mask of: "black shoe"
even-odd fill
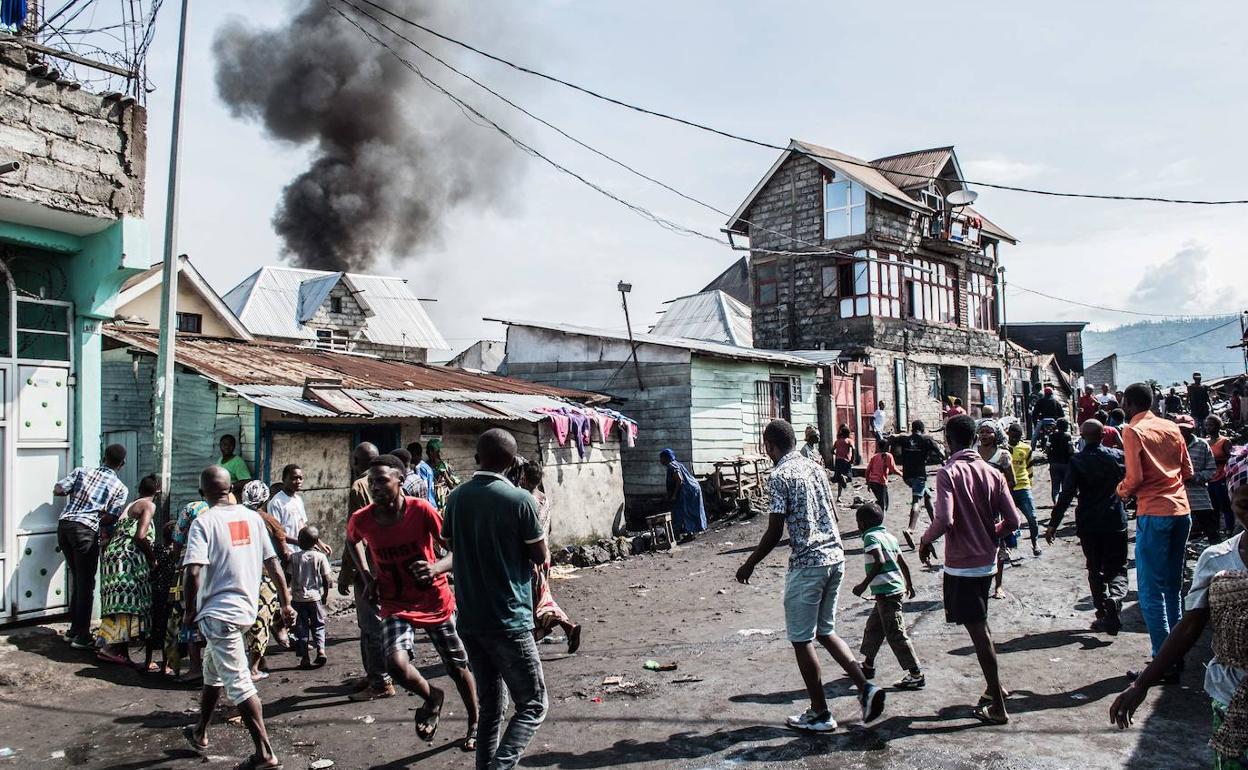
[[[1111,636],[1116,636],[1122,628],[1122,622],[1116,609],[1112,606],[1106,609],[1102,623],[1104,632]]]
[[[875,678],[876,672],[874,665],[869,665],[863,662],[860,667],[864,677],[869,680],[873,680]]]

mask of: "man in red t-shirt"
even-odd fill
[[[441,516],[427,500],[404,495],[401,486],[405,470],[401,460],[391,455],[381,455],[369,465],[368,482],[373,503],[351,514],[347,527],[347,537],[356,566],[365,583],[365,591],[379,603],[387,668],[394,681],[426,701],[414,714],[417,738],[430,742],[437,731],[445,693],[424,679],[412,662],[416,629],[424,630],[444,663],[465,704],[469,727],[462,748],[467,752],[476,750],[478,711],[475,683],[454,620],[455,600],[443,570],[429,578],[429,566],[438,561],[437,548],[443,546]],[[375,575],[366,556],[365,547],[375,567]]]
[[[1086,385],[1077,402],[1078,407],[1077,424],[1081,425],[1088,420],[1093,419],[1096,412],[1101,406],[1093,394],[1095,389],[1090,385]]]

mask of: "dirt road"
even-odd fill
[[[734,583],[734,571],[762,534],[762,520],[715,525],[706,536],[674,553],[649,555],[578,572],[553,584],[561,605],[587,629],[581,653],[567,657],[559,645],[541,645],[552,709],[522,765],[537,768],[670,767],[1011,768],[1132,768],[1138,770],[1208,767],[1209,704],[1201,688],[1207,645],[1191,658],[1181,686],[1153,691],[1132,730],[1124,733],[1108,725],[1108,705],[1147,656],[1147,638],[1131,591],[1122,634],[1114,638],[1087,631],[1092,616],[1079,551],[1070,529],[1038,559],[1028,555],[1006,574],[1007,597],[990,608],[1013,720],[1007,727],[981,727],[968,712],[983,685],[969,641],[960,628],[944,624],[938,571],[925,571],[911,554],[919,596],[907,604],[908,619],[929,685],[921,692],[890,692],[885,716],[867,728],[859,725],[849,682],[825,656],[825,681],[840,731],[815,738],[784,729],[783,718],[805,708],[804,693],[784,632],[780,598],[787,555],[784,545],[758,569],[750,587]],[[207,762],[184,750],[179,728],[193,719],[197,694],[114,667],[101,667],[55,638],[56,626],[19,629],[0,637],[0,745],[14,751],[1,767],[154,768],[230,767],[250,750],[244,729],[234,724],[217,726]],[[447,687],[451,712],[432,745],[417,744],[410,720],[417,699],[403,696],[364,704],[348,703],[343,680],[359,673],[357,637],[351,611],[330,621],[330,666],[315,672],[299,671],[292,653],[272,656],[273,676],[260,685],[273,742],[289,768],[305,768],[315,759],[332,759],[336,768],[471,767],[471,759],[454,745],[465,729],[460,707],[428,643],[420,647],[422,669]],[[838,630],[856,649],[869,605],[844,588]],[[843,511],[848,583],[862,576],[861,540]],[[899,483],[893,485],[889,529],[900,531],[909,494]],[[888,685],[902,674],[886,648],[878,660],[878,681]],[[1039,467],[1037,497],[1042,523],[1049,516],[1047,473]],[[675,672],[651,673],[642,667],[648,659],[679,664]],[[603,686],[603,679],[616,676],[628,686]]]

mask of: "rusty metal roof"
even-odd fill
[[[342,392],[364,407],[372,418],[421,418],[540,421],[547,416],[538,410],[562,408],[569,405],[566,400],[544,395],[510,394],[492,392],[346,389]],[[304,397],[303,389],[296,386],[268,385],[240,385],[231,387],[234,392],[256,405],[286,413],[309,417],[339,417],[341,413]]]
[[[330,351],[279,343],[209,338],[178,334],[175,358],[178,363],[239,392],[238,386],[297,386],[299,398],[308,378],[339,380],[345,391],[413,391],[445,393],[497,394],[521,396],[541,396],[588,404],[603,403],[610,400],[608,396],[440,366],[386,360],[363,355]],[[105,324],[104,335],[117,342],[152,353],[157,351],[159,334]]]
[[[886,178],[900,189],[904,190],[927,186],[931,178],[940,177],[945,168],[954,157],[953,147],[942,147],[904,153],[877,159],[870,162]]]

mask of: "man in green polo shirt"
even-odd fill
[[[480,712],[477,767],[504,770],[515,767],[547,713],[547,698],[542,667],[532,632],[534,626],[531,584],[533,564],[548,564],[550,556],[533,495],[509,482],[504,474],[511,466],[518,447],[513,436],[503,429],[491,429],[480,436],[477,446],[478,472],[448,494],[445,505],[443,535],[452,553],[452,567],[458,616],[457,625],[477,681]],[[500,737],[505,707],[504,682],[515,706],[515,713]]]

